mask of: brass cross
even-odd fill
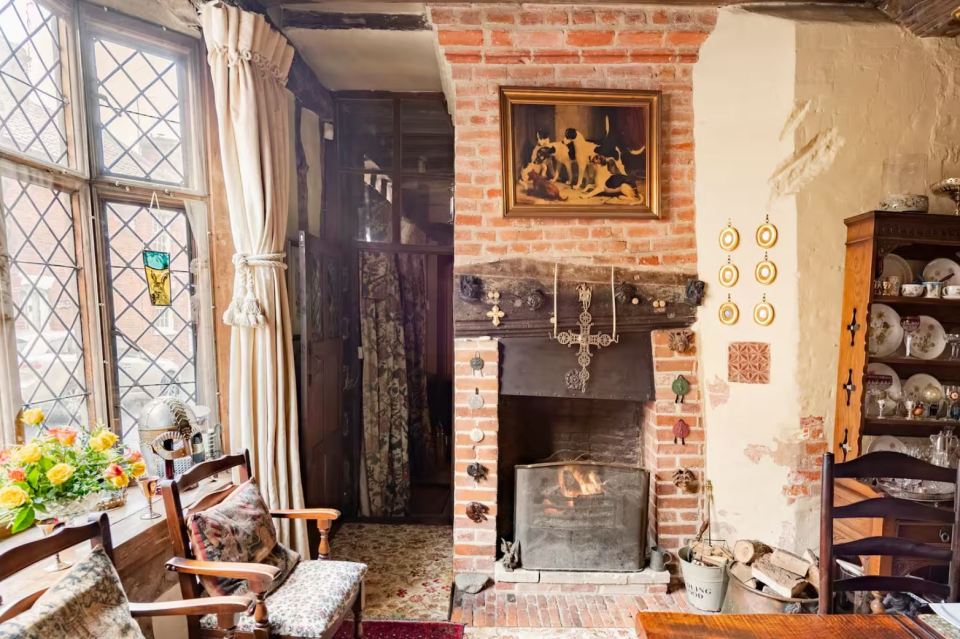
[[[499,305],[496,304],[492,306],[491,310],[486,313],[486,316],[491,319],[493,326],[498,327],[501,323],[501,319],[506,315],[501,309]]]
[[[618,337],[601,333],[595,334],[591,333],[593,321],[592,316],[589,311],[592,294],[590,289],[586,284],[580,283],[577,288],[578,296],[582,309],[578,319],[579,332],[564,331],[556,335],[555,339],[561,344],[567,346],[578,345],[577,362],[581,368],[569,370],[565,375],[565,382],[569,389],[585,392],[587,383],[590,377],[589,368],[593,355],[590,348],[602,348],[618,342]]]

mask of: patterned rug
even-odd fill
[[[464,635],[463,626],[457,624],[429,622],[375,621],[363,622],[363,639],[461,639]],[[339,629],[334,639],[353,639],[353,627],[351,621],[346,621]]]
[[[476,628],[468,627],[466,630],[465,639],[636,639],[636,634],[633,630],[617,628],[591,629],[579,628],[558,629],[548,628]]]
[[[332,559],[364,562],[370,567],[366,578],[365,619],[435,621],[448,621],[450,594],[453,580],[452,565],[452,526],[369,524],[347,523],[337,533],[332,542]]]

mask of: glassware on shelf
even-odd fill
[[[939,416],[940,412],[940,406],[944,396],[941,388],[934,384],[929,384],[921,390],[921,398],[927,407],[927,415],[931,418],[935,418]]]
[[[918,405],[922,407],[922,404],[918,404],[917,400],[911,399],[905,399],[903,402],[907,412],[906,418],[909,420],[913,420],[916,416],[916,412]]]
[[[44,537],[48,536],[64,525],[64,522],[55,517],[41,520],[37,523]],[[65,570],[72,566],[72,562],[64,561],[61,557],[60,552],[57,552],[54,556],[52,563],[45,567],[45,572],[57,572]]]
[[[950,347],[950,359],[960,359],[960,329],[954,328],[952,332],[946,334],[945,337]]]
[[[947,404],[945,408],[945,417],[955,420],[960,420],[960,385],[954,384],[944,385],[944,393]]]
[[[901,318],[901,323],[905,336],[905,356],[909,358],[911,355],[911,346],[913,337],[919,329],[921,324],[921,320],[919,316],[905,316]]]
[[[873,396],[878,405],[878,418],[882,418],[888,399],[886,391],[893,384],[893,379],[890,375],[876,374],[872,374],[868,373],[863,376],[863,383],[867,393],[868,397]]]
[[[153,508],[153,500],[159,479],[157,476],[142,476],[137,481],[141,492],[147,500],[147,512],[141,515],[139,519],[150,520],[158,518],[162,516],[160,513],[156,513]]]

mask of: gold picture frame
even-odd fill
[[[659,218],[661,213],[660,180],[661,95],[660,91],[500,87],[500,110],[504,217],[598,217]]]

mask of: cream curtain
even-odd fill
[[[283,36],[271,28],[262,16],[214,1],[201,7],[201,23],[207,48],[219,127],[219,139],[235,254],[234,298],[224,315],[224,321],[232,326],[229,380],[229,415],[227,416],[232,450],[249,449],[265,499],[271,508],[299,508],[304,506],[299,459],[298,422],[290,311],[283,272],[290,171],[290,124],[283,87],[295,52]],[[304,522],[283,522],[280,531],[280,539],[303,554],[309,552]]]

